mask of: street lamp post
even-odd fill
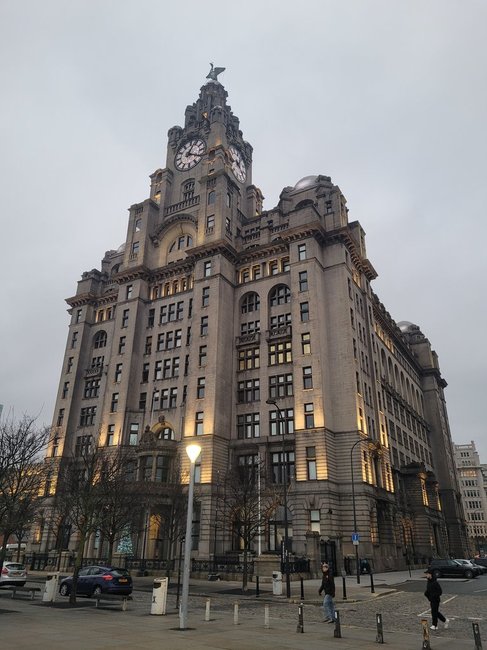
[[[190,476],[188,494],[187,515],[184,554],[183,577],[182,596],[179,615],[180,621],[179,629],[183,630],[187,629],[188,606],[189,592],[189,584],[191,561],[192,520],[193,512],[193,501],[194,483],[195,463],[201,452],[201,447],[197,444],[191,444],[186,447],[186,451],[190,460]]]
[[[290,577],[289,568],[289,561],[288,557],[289,553],[289,533],[288,516],[287,493],[287,465],[285,451],[285,447],[284,428],[280,426],[285,424],[281,409],[280,409],[275,400],[269,399],[265,403],[275,406],[278,413],[279,427],[280,434],[282,437],[282,454],[283,476],[283,497],[284,519],[283,561],[284,565],[284,570],[286,582],[286,594],[287,598],[291,597]]]
[[[350,452],[351,477],[352,491],[353,518],[354,533],[357,533],[357,518],[356,513],[355,490],[354,480],[353,459],[353,450],[362,440],[360,437],[352,446]],[[360,584],[360,574],[359,553],[358,540],[355,541],[356,560],[357,584]]]

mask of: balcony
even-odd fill
[[[290,338],[292,334],[292,325],[283,325],[267,330],[266,333],[266,339],[267,341],[275,339],[286,338]]]
[[[260,331],[255,332],[239,336],[236,337],[236,346],[242,345],[249,344],[260,344]]]
[[[99,365],[97,366],[93,366],[86,369],[85,370],[85,377],[88,378],[92,378],[99,377],[103,374],[103,370],[104,366],[103,365]]]
[[[200,197],[201,196],[197,195],[169,206],[165,208],[164,212],[165,216],[168,216],[185,209],[193,207],[199,205],[200,201]]]

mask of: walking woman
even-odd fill
[[[442,588],[433,575],[430,569],[425,571],[427,582],[426,590],[424,594],[430,602],[432,621],[431,630],[438,630],[438,620],[443,621],[445,629],[448,628],[449,623],[449,619],[444,617],[444,616],[439,610],[440,602],[440,598],[442,594]]]

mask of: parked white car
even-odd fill
[[[0,575],[0,587],[7,586],[24,586],[27,579],[27,571],[24,565],[16,562],[6,561],[3,565]]]

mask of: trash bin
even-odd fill
[[[273,595],[282,595],[282,572],[278,571],[274,571],[272,574],[273,591]]]
[[[47,574],[42,600],[44,602],[55,602],[57,593],[58,590],[59,572]]]
[[[162,578],[154,580],[153,587],[152,598],[151,611],[151,615],[165,615],[166,613],[167,594],[168,586],[168,578]]]

